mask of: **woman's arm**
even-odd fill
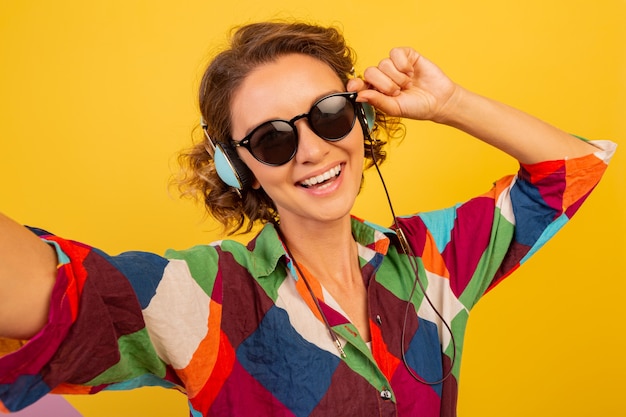
[[[56,255],[53,248],[48,245],[27,229],[0,213],[0,337],[18,339],[29,339],[43,327],[47,320],[51,294],[56,274]]]
[[[533,164],[542,161],[568,159],[586,155],[598,151],[598,148],[528,114],[503,104],[469,91],[461,87],[457,87],[454,96],[447,105],[445,116],[440,117],[441,123],[457,128],[505,152],[525,164]]]
[[[434,64],[411,48],[394,48],[390,53],[389,58],[382,60],[378,66],[367,68],[364,74],[364,80],[355,79],[349,81],[347,88],[352,91],[359,91],[359,101],[366,101],[390,115],[420,120],[429,120],[457,128],[505,152],[523,163],[530,164],[542,161],[572,158],[589,154],[599,149],[566,133],[534,117],[506,105],[471,92],[456,84],[451,80]]]
[[[158,287],[163,281],[167,292],[172,281],[203,293],[183,261],[177,261],[178,268],[169,267],[168,259],[148,252],[127,252],[114,256],[80,242],[64,239],[39,229],[27,230],[5,217],[0,217],[0,321],[0,336],[31,340],[22,346],[9,344],[0,353],[0,410],[17,411],[31,404],[52,390],[57,393],[93,393],[114,385],[111,389],[125,389],[146,384],[170,387],[182,385],[170,363],[173,352],[186,344],[180,341],[187,337],[185,321],[172,313],[187,306],[188,297],[174,307],[165,294],[166,301],[154,303]],[[183,309],[194,326],[203,310],[200,303],[193,303]],[[201,315],[200,321],[206,323],[206,317]],[[170,329],[177,329],[173,337]]]

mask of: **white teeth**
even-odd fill
[[[301,185],[308,187],[321,183],[334,177],[338,176],[341,171],[341,164],[324,173],[301,182]]]

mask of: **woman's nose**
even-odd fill
[[[321,161],[327,155],[330,150],[331,144],[316,134],[310,127],[306,119],[302,119],[296,122],[296,127],[298,131],[298,147],[295,158],[299,163],[315,163]]]

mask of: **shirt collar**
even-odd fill
[[[293,277],[297,277],[297,273],[285,247],[282,242],[274,225],[268,222],[262,229],[256,237],[248,243],[248,248],[252,253],[252,263],[248,267],[249,271],[256,278],[266,277],[278,268],[279,260],[284,257],[286,266]],[[351,222],[352,234],[359,245],[368,250],[360,250],[359,254],[362,258],[365,253],[370,253],[364,261],[369,263],[373,258],[382,259],[387,253],[391,240],[397,238],[393,230],[371,223],[352,215]]]

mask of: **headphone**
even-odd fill
[[[202,117],[200,123],[208,144],[207,151],[213,158],[217,174],[224,183],[235,189],[241,197],[241,190],[249,187],[252,181],[253,175],[250,170],[239,157],[233,146],[228,143],[214,140],[207,132],[208,125]],[[362,127],[365,139],[368,140],[374,128],[376,115],[374,107],[367,103],[356,103],[357,118]]]

